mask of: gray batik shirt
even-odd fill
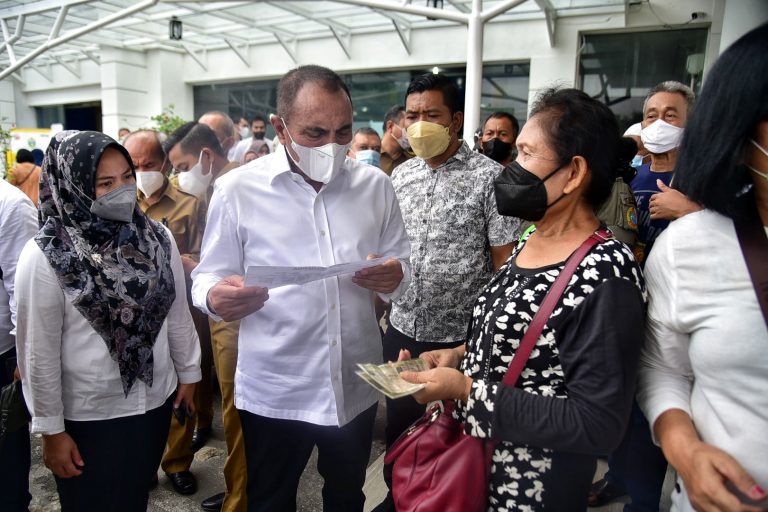
[[[390,321],[395,328],[418,341],[431,342],[457,342],[465,339],[473,302],[493,273],[490,247],[508,244],[518,240],[520,224],[519,219],[498,215],[492,181],[503,169],[498,163],[472,150],[463,142],[457,153],[436,169],[431,169],[423,159],[418,157],[406,161],[393,171],[392,182],[399,202],[411,246],[412,281],[405,294],[392,304]]]

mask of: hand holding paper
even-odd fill
[[[375,292],[387,294],[395,291],[399,285],[403,278],[403,271],[399,260],[394,259],[388,259],[380,264],[366,268],[356,272],[352,280],[357,285]],[[368,256],[369,262],[375,261],[379,262],[383,260],[374,254]]]
[[[247,285],[242,276],[233,275],[221,280],[209,290],[207,298],[209,308],[219,316],[226,321],[238,320],[262,308],[269,297],[267,288]]]
[[[302,267],[276,266],[249,266],[246,271],[245,286],[258,286],[270,289],[288,285],[301,285],[318,280],[347,274],[358,273],[363,269],[380,267],[382,263],[386,263],[382,257],[363,261],[337,264],[329,267],[313,266]]]

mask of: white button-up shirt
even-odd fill
[[[224,277],[243,274],[249,265],[293,266],[323,266],[363,260],[371,253],[400,260],[405,275],[392,297],[398,297],[410,281],[410,247],[395,194],[386,173],[348,158],[339,174],[318,192],[290,168],[285,150],[280,150],[232,171],[217,180],[210,205],[199,265],[193,272],[193,304],[215,318],[206,303],[208,291]],[[377,401],[376,392],[355,374],[357,364],[381,361],[381,341],[373,306],[373,292],[353,284],[351,274],[300,285],[290,285],[271,290],[263,308],[243,318],[240,325],[237,368],[235,378],[235,406],[261,416],[304,421],[320,425],[344,425]]]
[[[12,349],[15,343],[14,333],[16,318],[16,305],[14,295],[14,285],[16,268],[20,253],[26,242],[35,235],[38,230],[37,210],[29,198],[17,188],[4,180],[0,178],[0,355]],[[0,371],[6,371],[3,367]]]
[[[113,360],[104,341],[83,316],[66,298],[56,276],[45,255],[34,240],[28,241],[21,254],[16,276],[16,291],[18,302],[17,350],[25,400],[32,416],[32,432],[54,434],[64,431],[64,419],[80,421],[103,420],[140,414],[161,406],[177,387],[177,383],[194,383],[201,379],[199,341],[193,324],[186,297],[186,284],[181,260],[172,235],[167,231],[172,245],[171,266],[175,284],[175,299],[153,346],[154,367],[152,387],[137,379],[126,398],[117,362]]]

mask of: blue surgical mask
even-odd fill
[[[380,161],[381,155],[378,151],[372,150],[362,150],[356,152],[355,156],[356,160],[376,167],[380,167]]]
[[[638,154],[633,158],[630,164],[632,168],[637,168],[643,165],[643,162],[644,156]]]

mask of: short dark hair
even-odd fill
[[[385,133],[387,129],[387,123],[392,120],[394,124],[398,124],[405,112],[405,107],[402,105],[395,105],[388,110],[385,114],[384,120],[382,126],[382,133]]]
[[[16,162],[21,163],[34,163],[34,158],[31,151],[22,148],[17,151],[16,156]]]
[[[277,112],[279,116],[286,120],[289,118],[295,99],[303,86],[308,83],[314,83],[319,85],[328,92],[344,91],[351,103],[351,95],[345,83],[340,76],[330,69],[321,66],[313,65],[304,65],[291,70],[280,79],[277,89]]]
[[[263,122],[266,127],[267,121],[267,119],[265,115],[259,112],[258,112],[254,114],[250,120],[249,124],[252,125],[253,123],[254,122],[258,120]]]
[[[164,160],[166,156],[166,152],[163,147],[159,132],[155,130],[145,129],[142,129],[129,133],[123,141],[122,144],[124,147],[128,142],[128,141],[138,136],[145,135],[151,135],[153,140],[155,144],[154,150],[155,156],[161,158],[159,159]]]
[[[594,207],[601,205],[608,197],[616,177],[623,173],[636,152],[636,147],[632,141],[621,137],[615,116],[605,104],[576,89],[560,89],[552,88],[545,91],[538,96],[532,108],[530,118],[537,116],[549,143],[556,153],[559,165],[566,165],[574,156],[582,156],[587,162],[592,176],[584,194],[586,201]]]
[[[695,102],[695,95],[691,88],[681,82],[671,80],[660,83],[650,89],[644,100],[643,107],[643,114],[645,112],[649,99],[656,94],[661,92],[681,94],[686,101],[687,115],[691,114],[693,110]]]
[[[514,116],[509,113],[501,111],[497,111],[488,116],[483,123],[483,128],[487,122],[492,119],[508,119],[512,125],[513,128],[516,135],[519,134],[520,129],[519,124],[517,120]]]
[[[355,131],[353,135],[361,134],[380,137],[377,131],[370,127],[364,126]]]
[[[695,111],[689,119],[684,133],[675,168],[675,187],[694,201],[731,218],[738,219],[754,215],[754,198],[751,193],[742,193],[752,182],[751,173],[743,162],[745,151],[750,145],[749,140],[758,124],[768,120],[768,68],[768,24],[763,24],[740,38],[721,55],[710,70],[699,97]]]
[[[442,74],[427,73],[413,78],[409,84],[405,96],[407,104],[407,98],[412,94],[435,90],[440,91],[443,97],[443,102],[448,108],[452,115],[463,110],[463,102],[458,88],[453,80]]]
[[[209,148],[220,156],[225,157],[226,156],[215,134],[211,128],[204,124],[193,121],[184,124],[174,131],[163,144],[163,150],[168,154],[178,143],[183,153],[194,154],[198,153],[204,148]]]

